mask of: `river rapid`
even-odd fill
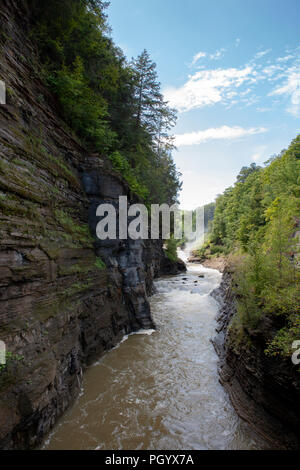
[[[85,372],[82,392],[73,407],[66,412],[44,444],[43,449],[90,449],[129,450],[147,449],[156,450],[171,450],[234,449],[239,450],[268,448],[266,443],[252,432],[248,425],[239,418],[233,408],[226,393],[218,381],[217,363],[218,359],[210,340],[215,335],[217,307],[217,301],[209,295],[220,284],[221,274],[217,271],[198,265],[188,265],[188,273],[160,279],[155,282],[156,292],[151,299],[152,314],[157,327],[156,331],[145,331],[125,338],[122,343]]]

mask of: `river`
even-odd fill
[[[155,282],[156,293],[151,299],[152,314],[158,331],[147,331],[127,337],[122,343],[86,371],[80,396],[58,423],[44,444],[43,449],[84,449],[135,450],[139,449],[168,450],[235,449],[239,450],[267,448],[266,443],[253,433],[246,423],[239,418],[231,405],[228,397],[218,380],[217,357],[210,341],[215,332],[218,304],[209,294],[221,282],[221,274],[217,271],[205,268],[200,265],[189,265],[187,274],[160,279]]]

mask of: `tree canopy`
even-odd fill
[[[58,98],[64,118],[85,145],[111,160],[116,169],[128,168],[123,174],[139,197],[149,202],[174,204],[181,186],[180,175],[176,169],[171,153],[173,146],[169,132],[176,121],[175,111],[169,108],[161,93],[155,65],[145,49],[138,58],[128,63],[122,52],[112,41],[105,11],[108,2],[97,0],[27,0],[32,14],[32,24],[31,37],[36,46],[43,66],[44,78]]]
[[[236,278],[238,305],[238,313],[232,326],[232,330],[238,338],[237,330],[257,327],[264,315],[273,315],[282,317],[282,328],[271,338],[265,353],[272,355],[290,355],[293,341],[300,337],[300,257],[299,250],[300,240],[294,235],[300,231],[300,135],[298,135],[287,150],[269,160],[264,168],[254,165],[242,169],[234,186],[229,188],[217,198],[214,220],[208,243],[201,251],[212,254],[226,254],[235,253],[237,261]]]

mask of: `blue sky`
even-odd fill
[[[178,121],[174,132],[178,149],[174,154],[174,160],[182,174],[183,188],[180,198],[182,209],[191,209],[211,201],[227,187],[233,184],[240,168],[253,162],[263,164],[270,156],[281,152],[300,131],[300,0],[112,0],[108,12],[114,42],[121,47],[128,58],[136,57],[145,47],[157,65],[157,71],[164,95],[171,105],[179,110]]]

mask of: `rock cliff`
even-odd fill
[[[299,366],[294,366],[290,358],[284,359],[280,357],[267,357],[264,352],[268,339],[272,336],[272,332],[278,331],[280,319],[274,315],[263,318],[255,331],[246,331],[243,340],[238,345],[234,345],[230,336],[229,329],[230,323],[236,311],[236,304],[233,289],[232,273],[231,268],[227,265],[220,288],[213,292],[213,296],[219,301],[221,306],[218,318],[217,337],[212,341],[219,357],[219,369],[220,381],[227,391],[238,414],[244,419],[260,434],[270,443],[271,448],[278,449],[300,449],[300,406],[299,399],[300,389]]]
[[[97,205],[103,201],[116,205],[120,195],[126,195],[130,203],[137,202],[127,185],[101,156],[88,153],[60,118],[56,102],[41,79],[39,66],[34,49],[30,41],[25,3],[13,0],[2,0],[0,15],[0,79],[6,83],[7,104],[0,106],[0,316],[0,340],[5,341],[9,357],[7,368],[0,373],[0,449],[27,449],[36,446],[79,393],[84,368],[120,341],[123,335],[142,328],[154,328],[147,297],[152,292],[152,280],[156,276],[171,269],[159,241],[112,241],[102,242],[94,237],[97,220],[95,213]]]

